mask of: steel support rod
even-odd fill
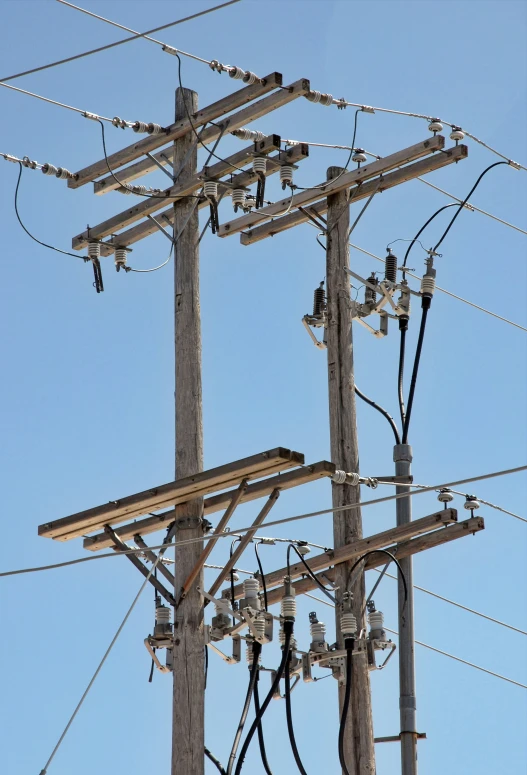
[[[157,556],[148,546],[139,534],[134,535],[134,541],[138,547],[144,549],[144,555],[152,563],[157,560]],[[157,569],[165,578],[170,584],[173,589],[175,582],[173,574],[167,569],[162,560],[157,564]]]
[[[349,190],[342,190],[328,197],[326,268],[327,312],[328,325],[327,341],[331,461],[344,471],[355,472],[359,471],[359,463],[354,381],[352,328],[349,274],[344,270],[349,267],[349,229],[350,223]],[[375,760],[370,685],[366,655],[354,657],[350,705],[344,739],[344,755],[350,775],[375,775]],[[336,513],[333,518],[334,550],[363,538],[361,511],[357,508]],[[360,486],[332,484],[332,501],[335,508],[360,502]],[[360,629],[363,624],[362,610],[365,598],[364,574],[361,573],[353,588],[353,608]],[[334,578],[341,595],[347,588],[352,562],[344,562],[335,566]],[[337,607],[336,616],[337,644],[341,650],[344,645],[340,624],[340,612]],[[329,167],[328,181],[345,173],[341,168]],[[342,714],[346,686],[339,687],[339,707]]]
[[[194,475],[203,470],[202,384],[201,375],[201,336],[199,282],[199,221],[194,198],[187,196],[174,204],[174,235],[180,235],[174,251],[175,283],[175,458],[176,479]],[[182,600],[178,599],[180,591],[203,551],[203,540],[176,548],[175,581],[175,595],[178,605],[175,613],[173,659],[172,775],[204,775],[204,691],[205,643],[203,621],[203,598],[197,588],[203,586],[203,569],[198,574],[197,583]],[[177,541],[203,538],[203,497],[175,506]],[[191,90],[178,88],[176,92],[176,122],[183,122],[188,114],[193,115],[198,111],[197,94]],[[194,133],[188,132],[174,142],[174,167],[181,165],[194,141]],[[184,184],[195,177],[197,170],[197,149],[195,145],[179,174],[179,183]]]
[[[399,702],[400,712],[401,768],[402,775],[417,775],[418,770],[417,763],[416,693],[415,682],[414,602],[413,597],[413,558],[409,555],[399,561],[406,580],[408,595],[406,606],[404,599],[404,587],[400,576],[398,580],[399,642],[399,674],[400,696]],[[406,443],[394,446],[395,476],[411,477],[412,447]],[[398,526],[412,522],[412,512],[411,497],[396,500],[396,518]],[[411,488],[404,485],[397,485],[396,493],[408,492]]]

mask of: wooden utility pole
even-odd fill
[[[179,237],[174,246],[175,290],[175,437],[176,443],[175,464],[177,480],[203,470],[203,447],[200,304],[199,291],[199,223],[195,197],[189,196],[174,203],[174,236]],[[181,600],[181,591],[186,579],[198,560],[203,549],[203,540],[186,546],[176,547],[175,566],[175,597],[178,604],[175,613],[173,659],[173,706],[172,775],[204,775],[204,655],[203,596],[195,587],[203,588],[203,570],[185,597]],[[175,507],[178,540],[202,537],[203,498],[197,498]],[[189,132],[174,142],[174,169],[178,171],[190,149],[194,146],[177,180],[183,183],[197,174],[197,147],[194,134]],[[198,111],[198,95],[191,90],[178,88],[176,92],[176,123]]]
[[[347,472],[359,472],[359,465],[353,359],[352,323],[350,303],[350,279],[344,268],[349,266],[349,190],[343,190],[328,197],[326,270],[327,308],[327,342],[331,459],[339,468]],[[375,761],[370,684],[366,655],[354,657],[351,698],[344,742],[344,754],[350,775],[375,775]],[[342,510],[333,515],[334,550],[363,538],[361,509],[355,508],[347,512]],[[360,486],[332,484],[332,503],[335,508],[360,502]],[[353,609],[360,629],[362,625],[362,611],[365,595],[364,575],[362,573],[353,588]],[[341,596],[348,586],[351,561],[335,566],[335,583]],[[336,625],[338,647],[343,648],[344,644],[340,627],[340,613],[337,608]],[[329,167],[327,175],[329,180],[345,173],[340,167]],[[343,684],[339,689],[339,707],[342,712],[345,689]]]

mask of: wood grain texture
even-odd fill
[[[193,199],[184,199],[174,204],[174,230],[176,234],[183,230],[174,252],[175,296],[175,478],[182,478],[203,470],[203,435],[201,358],[202,354],[199,282],[199,225],[197,208],[193,210]],[[176,547],[174,594],[179,603],[174,614],[172,752],[171,774],[176,775],[191,774],[204,775],[204,659],[203,596],[194,586],[185,598],[179,601],[180,593],[186,578],[198,561],[203,548],[203,540],[189,545]],[[195,113],[198,108],[197,93],[179,87],[176,92],[176,121],[181,120],[188,112]],[[184,518],[201,518],[203,514],[203,498],[197,498],[175,507],[176,520]],[[192,143],[191,134],[177,139],[174,145],[174,164],[179,167]],[[191,527],[179,527],[176,532],[176,541],[203,537],[202,524]],[[181,184],[195,177],[197,164],[196,149],[181,172]],[[198,585],[203,586],[203,572],[202,568],[197,577]]]
[[[200,111],[191,114],[193,125],[197,128],[234,110],[281,86],[283,77],[278,73],[272,73],[260,82],[243,88],[223,98]],[[186,113],[183,117],[167,128],[167,132],[161,135],[154,135],[145,137],[108,157],[108,163],[113,170],[138,158],[156,149],[170,141],[183,136],[192,129]],[[108,172],[107,161],[103,159],[75,173],[77,178],[68,181],[68,187],[77,188]],[[149,168],[155,169],[155,164]]]
[[[391,172],[373,180],[354,187],[350,190],[350,197],[354,203],[368,197],[376,191],[381,193],[400,184],[464,159],[468,157],[468,147],[463,145],[459,145],[442,153],[433,155],[427,158],[401,168],[395,172]],[[292,228],[309,220],[308,216],[301,210],[297,210],[291,213],[259,226],[253,228],[240,234],[240,242],[244,245],[249,245]],[[320,201],[312,204],[306,209],[316,217],[325,214],[327,210],[327,199],[325,198]]]
[[[347,187],[328,197],[326,265],[327,319],[327,352],[331,459],[340,470],[359,473],[359,460],[354,382],[353,347],[349,276],[343,269],[349,266],[349,194]],[[366,655],[354,658],[348,721],[344,737],[344,755],[350,775],[375,775],[375,758],[370,681]],[[359,542],[363,537],[361,512],[359,508],[333,514],[334,552],[353,542]],[[360,503],[360,486],[339,485],[332,483],[332,503],[334,508]],[[360,574],[352,589],[354,612],[360,629],[366,622],[360,614],[364,606],[365,592],[364,574]],[[335,582],[342,592],[349,589],[349,574],[352,563],[350,561],[336,565]],[[339,183],[347,175],[340,167],[329,167],[327,175],[328,183],[337,178]],[[340,628],[340,610],[335,611],[338,648],[344,648],[344,641]],[[344,705],[345,685],[339,685],[338,692],[340,714]]]
[[[243,503],[267,496],[276,488],[283,490],[302,485],[323,477],[331,477],[335,471],[335,466],[327,461],[321,461],[314,464],[289,471],[248,485],[241,501]],[[133,537],[137,533],[144,535],[161,530],[174,520],[174,511],[170,510],[114,529],[123,540]],[[230,490],[204,499],[204,516],[215,513],[227,507],[236,491]],[[104,549],[111,545],[105,532],[84,539],[84,548],[94,551]]]
[[[259,478],[268,474],[300,465],[304,462],[304,455],[282,448],[276,448],[208,471],[197,473],[154,488],[101,505],[39,526],[39,535],[63,540],[69,540],[106,524],[113,524],[189,500],[193,496],[202,496],[238,484],[242,478]]]
[[[375,177],[410,162],[429,155],[433,152],[443,148],[445,141],[444,136],[438,135],[422,142],[351,171],[344,171],[338,180],[328,181],[294,195],[285,198],[265,207],[222,225],[218,233],[220,237],[225,237],[250,228],[258,224],[263,220],[279,215],[289,207],[294,209],[300,206],[304,207],[318,200],[322,194],[329,195],[348,189],[352,186]]]

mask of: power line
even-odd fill
[[[5,83],[0,81],[0,86],[28,95],[48,103],[56,105],[80,114],[84,117],[90,118],[95,115],[88,111],[83,110],[43,96]],[[97,115],[98,118],[111,123],[113,119],[103,116]]]
[[[521,472],[527,470],[527,464],[523,466],[454,481],[423,488],[418,490],[406,492],[349,505],[316,511],[268,522],[257,528],[253,526],[238,528],[235,534],[230,532],[203,536],[203,537],[174,542],[172,546],[188,545],[205,540],[216,540],[220,538],[231,538],[235,535],[245,533],[250,531],[255,533],[261,529],[322,515],[355,509],[408,497],[413,497],[420,494],[471,482],[484,480]],[[104,554],[79,558],[72,560],[43,566],[0,572],[0,577],[4,577],[49,570],[106,558],[115,557],[121,555],[143,553],[144,549],[130,549]],[[152,550],[164,548],[165,544],[148,547]]]
[[[414,588],[443,601],[492,622],[516,632],[527,636],[527,632],[511,625],[501,621],[461,604],[415,584],[414,583]],[[397,580],[397,577],[389,573],[385,573],[385,575],[392,579]],[[383,572],[375,569],[380,573]]]
[[[139,590],[102,658],[82,696],[74,710],[50,756],[39,775],[46,775],[47,769],[55,756],[68,731],[97,677],[111,651],[122,631],[128,619],[146,586],[158,563],[162,558],[164,551],[160,551],[158,556],[152,566]],[[164,549],[168,548],[168,544],[164,543]]]
[[[491,675],[500,679],[518,686],[527,690],[527,685],[501,675],[482,667],[444,651],[417,640],[415,640],[415,643],[421,646],[448,657],[454,660],[471,667]],[[398,635],[398,632],[385,626],[384,629],[393,634]]]
[[[155,39],[148,37],[150,33],[156,32],[185,22],[204,15],[223,7],[241,1],[239,0],[232,0],[222,5],[214,7],[157,27],[149,30],[143,33],[135,33],[133,36],[69,57],[41,66],[0,79],[3,82],[9,81],[27,75],[48,69],[83,58],[87,56],[107,50],[121,45],[128,42],[143,38],[159,43]],[[64,0],[58,0],[58,2],[84,12],[84,13],[90,13]],[[103,19],[95,14],[91,13],[90,15]],[[128,29],[119,25],[115,25],[124,29]]]
[[[481,311],[506,323],[527,332],[527,328],[515,322],[501,316],[455,294],[437,285],[436,284],[435,289]],[[350,246],[371,257],[380,262],[384,265],[385,261],[384,259],[364,249],[357,245],[350,242]],[[405,270],[408,275],[415,279],[420,281],[421,277],[407,270]]]

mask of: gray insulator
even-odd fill
[[[146,194],[148,190],[146,186],[142,185],[135,185],[130,187],[132,192],[138,195],[144,195]]]
[[[100,243],[95,241],[89,242],[87,247],[88,253],[88,257],[92,260],[100,258],[101,252]]]
[[[123,186],[120,187],[116,189],[119,193],[126,195],[131,195],[133,192],[130,188]]]
[[[116,270],[120,271],[121,268],[125,268],[127,263],[127,250],[124,248],[116,248],[114,255],[114,259]]]
[[[443,125],[438,118],[433,118],[428,126],[429,131],[433,132],[435,134],[434,135],[443,130]]]
[[[367,286],[365,286],[365,291],[364,300],[365,304],[375,306],[376,302],[377,295],[375,291]],[[368,279],[371,284],[377,284],[377,278],[374,272]]]
[[[242,128],[237,130],[234,130],[231,134],[242,140],[254,140],[255,142],[259,142],[265,139],[265,134],[261,132],[256,130],[251,130],[246,128]]]
[[[293,180],[293,165],[282,165],[280,168],[280,181],[282,185],[282,189],[285,190],[286,186],[292,186]]]
[[[312,90],[305,95],[308,100],[314,103],[319,103],[325,106],[330,106],[333,102],[333,95],[326,93],[321,93],[320,91]]]
[[[300,555],[305,556],[309,554],[311,550],[310,551],[310,547],[304,544],[297,545],[297,550]]]
[[[234,189],[232,192],[232,203],[234,207],[235,212],[237,212],[239,207],[244,208],[245,202],[246,193],[244,189]]]
[[[319,287],[315,289],[314,293],[313,312],[313,317],[320,317],[323,313],[326,307],[326,295],[324,287],[324,282],[322,281]]]
[[[467,495],[466,500],[464,506],[465,509],[472,511],[476,510],[480,508],[480,503],[475,496]]]
[[[139,133],[148,133],[149,129],[149,124],[141,121],[136,121],[133,125],[132,127],[134,132]]]
[[[352,159],[355,163],[362,164],[360,163],[365,163],[367,160],[366,154],[365,154],[363,149],[356,149],[352,157]]]
[[[55,173],[57,178],[62,179],[69,179],[74,178],[74,174],[65,168],[59,167]]]
[[[148,128],[147,130],[149,134],[153,135],[157,135],[162,133],[166,130],[163,127],[156,123],[150,123],[148,124]]]
[[[385,279],[392,283],[396,284],[397,276],[397,258],[392,252],[390,248],[387,248],[388,252],[385,261]]]
[[[456,142],[456,144],[464,139],[465,135],[465,134],[459,126],[453,126],[452,129],[450,136],[450,139]]]
[[[357,632],[357,620],[355,616],[352,612],[347,612],[342,614],[340,622],[341,626],[341,631],[344,638],[354,637]]]
[[[50,176],[56,175],[57,171],[57,168],[53,165],[49,163],[45,163],[42,167],[41,170],[43,174]]]
[[[421,294],[426,295],[433,296],[435,289],[435,270],[433,269],[427,272],[422,278],[421,285]],[[429,273],[433,271],[433,274]]]
[[[437,497],[438,501],[444,503],[449,503],[453,501],[454,499],[454,495],[447,489],[441,489]]]

